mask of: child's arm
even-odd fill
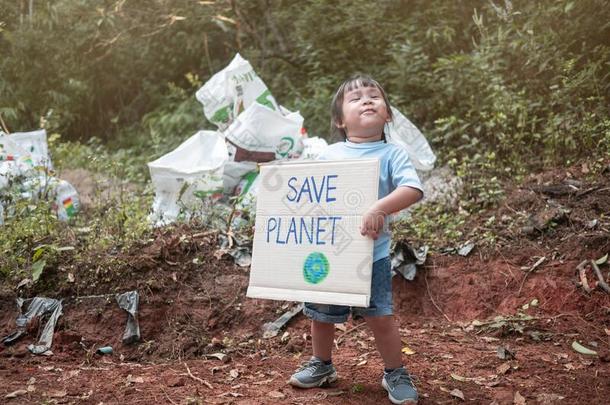
[[[391,193],[376,202],[363,216],[361,230],[362,236],[368,236],[376,240],[383,228],[385,216],[397,212],[410,206],[420,200],[424,194],[421,191],[415,188],[407,186],[400,186]]]

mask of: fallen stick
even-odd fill
[[[577,267],[577,268],[579,275],[580,283],[584,290],[589,294],[593,291],[592,290],[589,286],[587,278],[585,273],[586,269],[585,267],[588,262],[588,260],[583,260]]]
[[[366,322],[362,322],[357,325],[347,330],[339,336],[336,340],[336,345],[340,344],[343,338],[350,333],[360,328],[366,324]]]
[[[196,381],[200,382],[202,384],[206,385],[208,388],[213,389],[213,386],[208,382],[200,378],[193,375],[190,370],[187,364],[185,362],[184,364],[185,366],[189,377],[190,377]]]
[[[427,272],[424,272],[424,278],[426,286],[427,292],[432,303],[437,310],[446,318],[448,322],[452,322],[450,318],[443,312],[433,299],[429,289],[427,278]]]
[[[174,405],[179,405],[171,399],[165,390],[161,387],[161,389],[165,395],[167,399],[170,403]]]
[[[526,273],[523,279],[522,280],[520,287],[518,291],[517,296],[520,296],[523,287],[526,280],[528,276],[546,260],[545,256],[539,259]]]
[[[610,294],[610,288],[606,282],[605,281],[603,275],[594,260],[590,260],[595,273],[599,281],[598,281],[597,285],[599,286],[605,291],[609,294]]]

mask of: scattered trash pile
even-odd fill
[[[28,345],[28,350],[33,354],[49,356],[53,354],[51,350],[54,332],[58,320],[63,313],[63,305],[62,300],[42,297],[36,297],[29,299],[17,298],[17,305],[19,310],[19,314],[16,319],[16,330],[11,334],[0,339],[0,342],[7,346],[13,345],[23,337],[27,335],[32,323],[46,321],[45,325],[39,337],[37,344],[32,344]],[[139,294],[136,290],[114,295],[117,304],[120,308],[127,312],[127,321],[122,340],[123,344],[131,344],[140,341],[140,330],[138,320],[138,316]],[[112,347],[104,347],[97,350],[101,354],[107,354],[112,353]],[[24,314],[23,309],[25,303],[29,306]],[[113,295],[104,295],[108,298]]]
[[[210,78],[196,93],[196,98],[202,103],[204,115],[218,130],[200,130],[171,152],[148,164],[155,192],[152,213],[149,219],[157,227],[177,221],[199,218],[215,229],[222,230],[220,252],[230,254],[240,266],[249,266],[251,243],[249,235],[241,235],[251,228],[258,189],[258,164],[282,159],[315,159],[329,144],[321,137],[309,137],[303,123],[304,119],[299,112],[293,112],[280,105],[248,61],[237,54],[230,64]],[[417,171],[429,171],[433,169],[436,158],[424,136],[401,112],[392,107],[394,120],[388,127],[387,140],[407,150]],[[455,189],[459,184],[445,182],[432,175],[435,190],[441,188],[443,183]]]
[[[7,134],[0,131],[0,225],[4,224],[4,219],[13,216],[15,212],[15,205],[22,201],[47,201],[58,218],[63,221],[67,221],[78,212],[80,205],[78,194],[74,187],[69,183],[53,176],[53,169],[48,150],[47,135],[45,129],[37,130],[37,131]]]
[[[298,112],[292,112],[279,105],[249,63],[238,54],[228,66],[216,74],[197,91],[196,97],[202,103],[206,119],[218,127],[216,131],[199,131],[173,151],[148,164],[155,192],[151,221],[158,227],[179,220],[187,220],[194,217],[209,219],[214,218],[211,224],[218,229],[238,228],[246,222],[255,197],[257,170],[257,164],[278,159],[298,159],[305,148],[303,118]],[[326,146],[326,142],[317,137],[310,146],[310,155],[313,144]],[[219,219],[229,217],[233,223],[218,223]]]

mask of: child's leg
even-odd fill
[[[319,304],[305,303],[303,311],[306,316],[312,319],[312,324],[311,329],[313,352],[313,357],[307,362],[302,365],[290,378],[290,384],[301,388],[310,388],[323,386],[337,380],[337,372],[331,361],[331,357],[334,337],[335,323],[342,323],[347,320],[349,313],[349,307],[345,307]]]
[[[311,329],[313,353],[314,356],[323,361],[330,361],[332,352],[335,330],[335,325],[331,323],[312,320]]]
[[[374,335],[377,348],[384,362],[385,368],[382,380],[382,386],[387,391],[390,401],[395,404],[416,404],[418,400],[418,394],[411,377],[407,370],[403,367],[401,350],[402,346],[398,327],[393,316],[391,268],[389,257],[374,262],[371,286],[371,296],[369,308],[358,309],[358,314],[363,316]]]
[[[394,369],[402,366],[401,341],[399,331],[393,316],[367,316],[365,319],[367,324],[374,334],[376,346],[383,360],[386,369]]]

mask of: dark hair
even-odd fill
[[[331,118],[330,122],[331,136],[337,135],[343,140],[347,140],[347,135],[344,129],[337,126],[337,124],[343,122],[343,114],[342,109],[345,93],[357,88],[364,87],[374,87],[379,90],[385,102],[388,113],[390,119],[393,119],[389,101],[385,91],[379,83],[370,76],[361,74],[356,74],[343,82],[336,91],[331,102]],[[382,134],[382,139],[386,142],[386,136],[384,131]]]

